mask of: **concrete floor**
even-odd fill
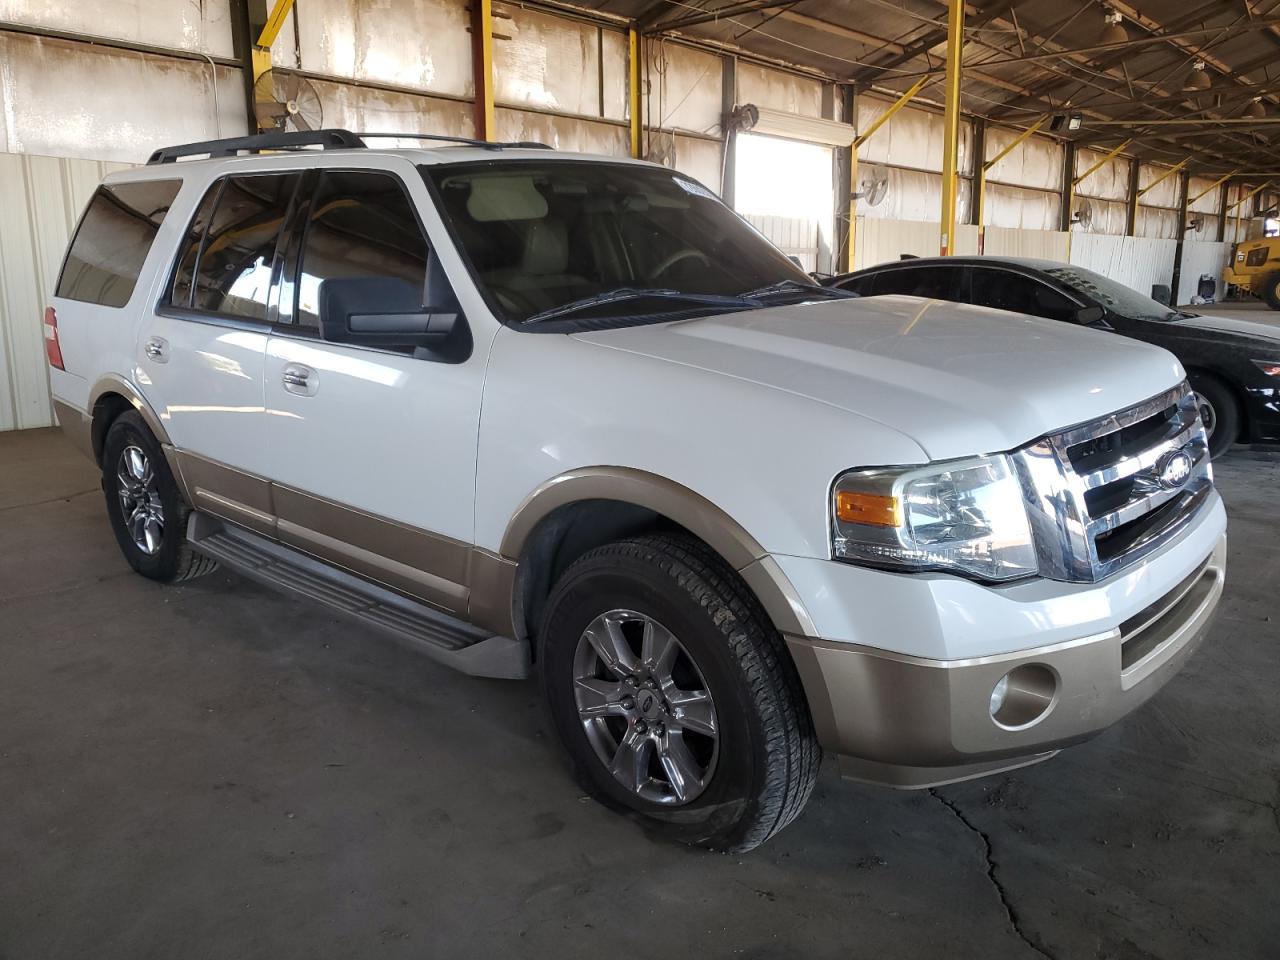
[[[1178,308],[1187,312],[1209,316],[1231,317],[1280,327],[1280,311],[1274,311],[1264,302],[1254,299],[1236,301],[1230,301],[1211,304],[1189,305]]]
[[[1280,457],[1239,452],[1222,461],[1217,474],[1232,517],[1230,576],[1222,615],[1207,646],[1155,701],[1101,738],[1010,776],[908,795],[840,782],[828,765],[804,819],[753,855],[732,858],[654,843],[637,827],[584,800],[567,775],[531,684],[469,679],[224,572],[170,589],[132,575],[116,551],[94,473],[53,431],[0,434],[0,958],[425,958],[677,956],[776,958],[1274,958],[1280,955],[1280,635],[1280,568],[1274,534]]]

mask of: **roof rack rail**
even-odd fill
[[[292,132],[271,132],[248,136],[182,144],[158,149],[148,159],[148,164],[156,164],[174,162],[182,157],[206,155],[210,158],[234,156],[242,152],[256,153],[266,150],[290,150],[319,145],[324,149],[338,149],[361,148],[367,146],[358,135],[343,129],[323,129],[314,131]]]
[[[355,135],[364,139],[376,138],[395,138],[434,141],[474,146],[486,149],[496,150],[512,148],[553,149],[550,145],[537,141],[488,141],[455,136],[399,132],[361,132]]]

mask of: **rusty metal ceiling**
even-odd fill
[[[1153,161],[1175,162],[1191,156],[1189,167],[1199,173],[1280,171],[1280,0],[1146,0],[1139,11],[1124,0],[1003,0],[967,5],[963,100],[967,114],[1021,126],[1045,114],[1082,114],[1081,129],[1059,134],[1104,149],[1133,138],[1125,152]],[[946,0],[606,0],[584,6],[636,21],[647,34],[667,34],[718,44],[788,64],[866,89],[902,92],[924,73],[933,79],[920,98],[941,100]],[[1107,14],[1120,15],[1124,37],[1105,33]],[[1202,90],[1187,91],[1188,77],[1203,63]]]

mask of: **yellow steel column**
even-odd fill
[[[889,106],[883,114],[870,124],[866,130],[856,137],[851,144],[851,153],[849,181],[850,204],[845,269],[851,272],[854,268],[856,229],[856,211],[858,195],[858,157],[859,149],[880,127],[886,123],[914,97],[929,81],[929,77],[922,77]],[[857,120],[856,115],[854,119],[855,127]]]
[[[1041,128],[1050,118],[1045,116],[1026,129],[1020,134],[993,158],[984,162],[982,157],[974,158],[978,168],[976,188],[976,222],[978,230],[978,254],[985,253],[985,190],[988,171]]]
[[[641,40],[638,29],[634,25],[629,28],[628,35],[629,48],[628,71],[629,116],[630,126],[630,152],[632,157],[639,159],[642,155],[642,125],[640,83],[640,62]],[[726,136],[726,149],[728,149],[728,140]]]
[[[471,7],[472,24],[473,71],[475,92],[474,111],[475,135],[477,139],[492,140],[496,133],[495,125],[493,47],[493,20],[491,0],[473,0]]]
[[[965,8],[965,0],[948,0],[949,11],[946,56],[944,134],[944,147],[940,236],[940,253],[944,256],[951,255],[955,248],[956,213],[958,189],[958,167],[961,79],[961,62]]]

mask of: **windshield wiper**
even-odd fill
[[[590,308],[639,299],[661,299],[679,301],[696,305],[748,308],[760,307],[760,303],[744,296],[728,296],[687,293],[675,289],[659,288],[638,288],[622,287],[538,312],[521,321],[522,326],[562,317]]]
[[[787,279],[745,292],[739,295],[745,298],[758,299],[781,293],[798,292],[808,296],[814,296],[843,299],[848,298],[858,298],[858,294],[837,288],[805,283],[800,281]]]

